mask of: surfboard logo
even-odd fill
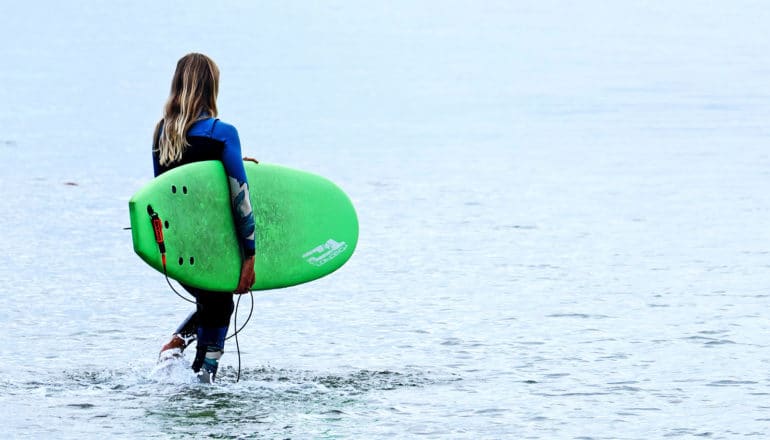
[[[309,264],[320,267],[324,265],[345,251],[347,247],[346,242],[338,242],[330,238],[328,241],[303,254],[303,259],[307,261]]]

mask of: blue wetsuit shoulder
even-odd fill
[[[241,182],[247,182],[242,156],[241,146],[239,136],[236,128],[232,125],[217,119],[209,118],[198,122],[192,126],[188,132],[188,137],[196,136],[207,137],[220,142],[223,144],[222,154],[221,159],[228,175],[236,179]]]
[[[235,223],[244,252],[248,256],[255,254],[255,223],[252,209],[249,198],[249,186],[243,163],[240,140],[237,130],[234,126],[214,118],[208,118],[195,122],[188,131],[187,136],[190,146],[186,152],[194,156],[199,155],[191,151],[197,148],[203,148],[211,152],[207,146],[212,141],[217,145],[221,145],[221,156],[218,157],[223,164],[227,175]],[[156,176],[164,171],[159,162],[158,155],[154,152],[153,157],[154,172]],[[199,157],[205,159],[206,153]]]

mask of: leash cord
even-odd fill
[[[237,322],[238,312],[240,301],[242,295],[238,295],[238,300],[237,298],[234,316],[234,326],[236,329],[234,333],[224,340],[228,340],[231,338],[235,338],[236,349],[238,361],[238,368],[237,373],[236,382],[239,382],[241,374],[241,354],[239,344],[238,335],[246,326],[252,317],[254,305],[253,291],[249,290],[250,297],[251,303],[249,315],[243,325],[238,329]]]
[[[193,301],[178,292],[171,283],[167,273],[165,249],[165,245],[163,235],[163,228],[160,217],[148,204],[147,211],[150,216],[152,226],[154,231],[156,242],[159,248],[164,276],[169,286],[174,293],[182,299],[190,303],[197,305],[197,300]],[[238,329],[237,322],[237,317],[241,296],[240,294],[236,303],[233,326],[236,329],[233,334],[225,338],[225,341],[235,337],[236,348],[238,360],[238,366],[236,382],[240,381],[241,369],[241,356],[239,344],[238,335],[246,326],[252,317],[254,306],[253,291],[249,290],[251,302],[249,314],[246,320],[242,326]]]
[[[164,271],[164,275],[167,282],[172,291],[178,296],[182,299],[188,302],[193,304],[197,304],[197,302],[190,299],[184,296],[176,290],[172,284],[171,283],[169,278],[167,274],[165,264],[163,267]]]

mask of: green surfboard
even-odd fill
[[[256,224],[255,290],[273,289],[305,283],[332,273],[344,264],[353,254],[358,238],[358,222],[354,207],[346,194],[332,182],[317,175],[276,165],[244,162]],[[130,218],[134,251],[147,263],[158,271],[163,271],[162,261],[151,218],[151,212],[157,213],[162,228],[167,260],[167,276],[190,286],[215,291],[233,291],[238,283],[242,258],[233,220],[229,189],[223,165],[220,161],[204,161],[181,166],[158,176],[134,194],[129,203]]]

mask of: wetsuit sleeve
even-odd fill
[[[216,126],[216,132],[215,137],[223,142],[222,161],[228,178],[231,200],[236,228],[244,253],[247,257],[255,254],[255,222],[252,208],[249,197],[249,187],[243,163],[240,141],[236,128],[231,125],[219,122]]]

